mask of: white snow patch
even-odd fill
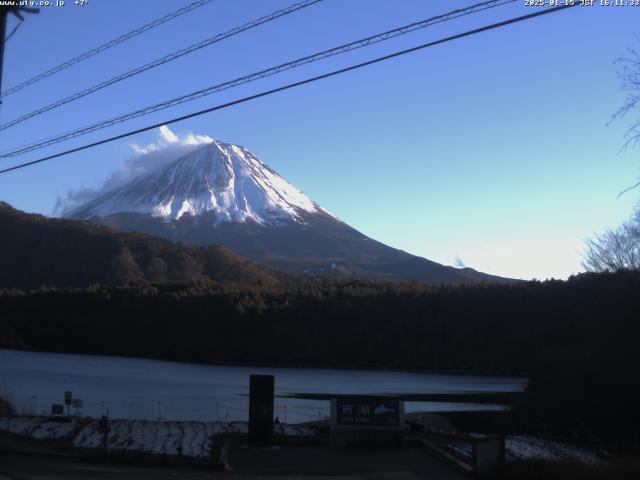
[[[513,436],[506,438],[505,446],[507,453],[508,459],[518,460],[535,459],[541,459],[555,461],[577,461],[589,464],[601,463],[596,454],[582,448],[556,441],[543,439],[531,436]]]
[[[155,421],[139,420],[113,420],[109,422],[108,450],[112,452],[130,452],[200,458],[210,457],[214,436],[226,433],[248,433],[248,422]],[[25,417],[0,417],[0,430],[37,439],[58,440],[72,440],[72,445],[77,448],[88,449],[103,448],[103,435],[98,429],[99,421],[72,417],[69,422],[53,421],[46,417]],[[274,436],[317,436],[317,431],[311,427],[300,425],[274,424]]]
[[[210,456],[214,436],[225,433],[248,433],[248,422],[226,422],[169,421],[115,420],[110,422],[110,431],[108,439],[108,450],[116,452],[134,452],[161,455],[180,455],[190,457],[206,457]],[[97,448],[102,446],[103,436],[97,430],[98,420],[83,428],[75,437],[74,446],[80,448]],[[311,436],[317,434],[314,429],[304,426],[276,424],[274,428],[274,435],[301,436]]]
[[[305,425],[287,424],[280,423],[274,424],[273,433],[277,436],[301,436],[305,437],[317,435],[317,430],[311,427]]]
[[[110,424],[110,431],[108,437],[108,450],[115,452],[134,452],[161,455],[180,455],[190,457],[206,457],[210,455],[213,437],[217,434],[229,432],[246,432],[245,426],[218,422],[195,422],[127,420],[112,420]],[[94,421],[79,432],[73,442],[75,447],[92,449],[103,446],[103,436],[97,429],[98,421]]]
[[[64,440],[70,438],[73,432],[80,424],[80,420],[74,417],[67,420],[55,421],[46,417],[30,416],[20,416],[16,417],[0,417],[0,431],[27,436],[37,439],[44,440]]]
[[[576,446],[557,441],[544,439],[532,436],[523,435],[521,436],[507,436],[505,440],[505,446],[507,461],[511,462],[521,460],[575,461],[587,464],[599,464],[601,461],[596,454],[586,449]],[[472,446],[469,441],[468,443],[452,443],[446,444],[447,448],[453,451],[461,457],[470,459],[472,456]]]

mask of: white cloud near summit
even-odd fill
[[[168,126],[164,125],[159,128],[157,140],[146,145],[132,144],[131,148],[134,155],[125,161],[123,165],[106,179],[99,188],[82,188],[68,191],[65,195],[58,198],[53,211],[53,216],[63,216],[78,207],[104,194],[113,189],[121,186],[141,175],[148,175],[156,172],[174,160],[192,151],[201,145],[213,142],[214,139],[206,135],[198,135],[190,132],[176,134]]]

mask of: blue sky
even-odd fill
[[[173,132],[204,134],[246,147],[325,208],[364,233],[394,247],[452,266],[458,256],[466,265],[495,274],[524,278],[563,278],[581,270],[580,253],[585,238],[628,217],[639,196],[635,191],[616,199],[617,194],[637,180],[640,150],[618,153],[631,118],[606,125],[624,98],[613,61],[629,46],[636,46],[640,7],[605,7],[577,8],[473,36],[222,111],[172,125]],[[304,10],[222,42],[1,132],[0,151],[73,129],[346,42],[474,3],[470,1],[378,0],[326,0]],[[5,122],[86,87],[178,49],[293,3],[279,0],[217,0],[5,99],[0,109],[0,122]],[[86,6],[47,7],[38,16],[30,16],[6,46],[4,89],[190,2],[146,0],[90,0]],[[132,144],[144,145],[158,140],[158,132],[150,132],[30,168],[0,175],[0,198],[23,210],[50,214],[58,198],[83,187],[96,187],[134,155]],[[533,11],[523,1],[424,29],[393,40],[208,97],[9,161],[0,161],[10,165],[135,128],[499,20]]]

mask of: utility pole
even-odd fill
[[[3,67],[4,59],[4,49],[6,34],[6,28],[7,20],[9,9],[8,7],[1,7],[0,14],[0,93],[2,90]],[[2,101],[0,97],[0,102]]]
[[[11,13],[15,16],[22,22],[24,19],[22,12],[34,14],[40,13],[38,8],[14,6],[0,6],[0,93],[2,90],[3,68],[4,58],[4,51],[6,39],[6,29],[8,14]],[[0,104],[2,103],[2,99],[0,96]]]

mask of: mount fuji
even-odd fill
[[[244,148],[213,140],[176,159],[156,172],[139,176],[125,184],[104,193],[90,201],[64,213],[64,217],[76,220],[88,220],[126,231],[137,231],[192,245],[221,244],[256,262],[294,274],[355,276],[391,280],[417,279],[430,283],[468,283],[482,281],[509,281],[467,268],[459,269],[439,264],[380,243],[360,233],[324,209]]]

